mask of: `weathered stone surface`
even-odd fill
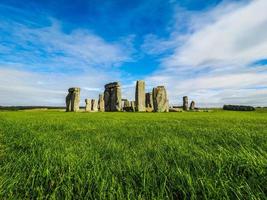
[[[135,110],[135,101],[129,101],[126,99],[122,99],[122,110],[126,112],[134,112]]]
[[[252,106],[248,106],[234,105],[224,105],[223,108],[225,110],[241,111],[253,111],[256,109]]]
[[[177,108],[171,107],[173,108],[169,108],[169,112],[183,112],[183,109],[179,108]]]
[[[136,83],[135,100],[136,105],[135,108],[136,106],[136,111],[142,112],[146,111],[145,100],[145,81],[141,80],[138,80]]]
[[[131,108],[134,113],[136,110],[135,105],[135,101],[130,101]]]
[[[169,100],[168,99],[166,100],[166,111],[165,112],[169,112]],[[167,97],[166,97],[167,98]]]
[[[125,107],[128,100],[126,99],[122,99],[122,110],[124,110],[124,106]]]
[[[150,93],[146,93],[146,99],[145,104],[146,102],[146,108],[147,112],[153,111],[154,110],[153,101],[153,97],[151,91]]]
[[[85,105],[85,110],[86,112],[90,112],[91,110],[91,100],[87,98],[86,100],[85,98],[86,107]]]
[[[127,100],[128,101],[125,101],[124,107],[131,107],[131,102]]]
[[[131,101],[129,101],[126,99],[124,99],[123,102],[123,111],[129,112],[133,112],[134,111],[134,107],[133,109]]]
[[[164,86],[159,86],[155,88],[153,88],[152,97],[153,95],[153,101],[154,111],[157,112],[168,112],[169,110],[169,104],[167,96],[167,94],[166,90]]]
[[[146,112],[153,112],[155,110],[153,108],[147,107],[146,108]]]
[[[193,101],[191,101],[190,106],[190,110],[194,110],[195,108],[195,102]]]
[[[105,110],[104,96],[105,95],[101,94],[99,96],[98,104],[98,108],[100,112],[104,112]]]
[[[69,112],[77,112],[79,110],[80,96],[80,88],[77,88],[73,87],[75,88],[69,88],[68,91],[69,92],[67,96],[66,97],[66,111]]]
[[[97,112],[98,110],[98,102],[94,99],[92,99],[91,102],[91,111],[93,112]]]
[[[104,97],[105,111],[121,111],[122,109],[121,92],[120,83],[118,82],[114,82],[105,85]]]
[[[188,104],[188,98],[189,97],[185,96],[183,98],[183,110],[188,111],[189,109],[189,104],[188,106],[189,102]]]

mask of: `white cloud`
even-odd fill
[[[157,74],[151,77],[147,77],[146,81],[154,85],[165,85],[168,90],[168,94],[172,105],[173,104],[182,104],[182,96],[189,96],[191,100],[195,100],[199,106],[221,106],[227,103],[243,104],[260,105],[266,105],[267,93],[267,72],[263,73],[258,73],[258,71],[252,71],[244,73],[228,74],[216,74],[204,75],[196,77],[188,78],[181,78],[179,73],[168,74],[162,71]],[[261,94],[260,96],[254,95],[256,93]]]
[[[266,14],[267,6],[267,0],[256,0],[250,2],[251,3],[239,7],[235,6],[220,6],[217,8],[204,15],[201,15],[199,20],[192,22],[193,29],[193,33],[188,35],[181,48],[177,48],[172,56],[165,60],[164,65],[171,67],[184,66],[194,66],[198,67],[202,65],[212,65],[216,68],[222,64],[247,64],[256,60],[267,57],[267,12]],[[201,20],[201,17],[208,20]],[[234,7],[231,9],[228,7]]]
[[[84,98],[93,98],[97,99],[99,94],[104,91],[104,84],[111,81],[115,78],[119,78],[115,73],[107,74],[100,74],[98,73],[86,75],[78,75],[72,76],[67,74],[57,73],[52,74],[50,73],[39,73],[6,69],[4,69],[2,65],[0,68],[0,98],[1,100],[0,105],[8,106],[12,105],[21,106],[65,106],[65,96],[67,95],[67,91],[69,87],[81,87],[81,105],[84,105]],[[92,88],[88,88],[89,85]]]
[[[15,21],[11,20],[4,21],[0,19],[0,32],[1,30],[0,47],[1,52],[0,59],[0,105],[33,105],[64,106],[68,87],[81,87],[81,105],[84,105],[84,98],[98,98],[98,94],[102,92],[106,83],[121,79],[120,65],[124,62],[131,61],[132,53],[131,41],[133,36],[121,40],[116,42],[108,42],[99,36],[87,30],[79,29],[74,30],[68,33],[64,32],[59,22],[53,19],[49,25],[38,25],[30,23],[30,25],[21,24]]]
[[[239,3],[224,2],[212,9],[201,13],[183,13],[179,8],[175,17],[177,18],[175,26],[169,39],[164,39],[149,35],[146,38],[143,48],[147,53],[156,55],[171,51],[173,52],[161,59],[161,69],[157,70],[153,75],[146,78],[147,81],[155,85],[166,85],[168,90],[171,104],[182,104],[182,96],[187,95],[201,106],[221,106],[227,103],[267,106],[267,69],[263,66],[248,66],[257,60],[267,58],[267,1],[263,0],[257,0]],[[188,32],[184,34],[180,32],[179,24],[181,16],[189,18],[185,21]]]
[[[53,19],[50,24],[43,27],[28,26],[12,21],[5,22],[0,20],[0,29],[2,32],[2,36],[0,48],[4,50],[2,56],[4,59],[6,64],[10,62],[24,64],[31,64],[31,67],[36,69],[45,68],[45,70],[49,70],[53,71],[58,69],[71,70],[75,69],[86,70],[94,68],[100,68],[104,69],[118,66],[123,62],[131,60],[131,46],[128,38],[120,42],[107,42],[103,39],[95,34],[83,29],[78,29],[74,30],[69,33],[64,33],[59,22]]]
[[[235,89],[251,87],[260,87],[267,86],[267,73],[256,73],[251,72],[252,73],[225,74],[227,75],[216,75],[200,77],[186,80],[179,85],[179,88],[191,88],[191,91],[197,90],[195,88],[202,90],[205,89]]]
[[[67,91],[69,87],[81,87],[81,100],[80,105],[84,105],[85,98],[98,99],[99,94],[104,93],[104,85],[115,80],[121,79],[118,74],[113,72],[107,73],[95,73],[71,76],[71,75],[59,73],[40,73],[10,69],[4,69],[4,66],[0,66],[0,94],[1,106],[10,106],[14,105],[19,106],[65,106],[65,98],[68,92]],[[122,98],[126,98],[130,100],[134,100],[135,90],[135,81],[127,85],[125,84],[121,86],[122,94]]]

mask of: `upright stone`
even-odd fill
[[[126,109],[124,109],[126,106],[128,100],[126,99],[122,99],[122,110],[124,111]]]
[[[136,112],[135,101],[130,101],[130,106],[132,111],[135,112],[135,110]]]
[[[103,93],[102,95],[101,93],[99,96],[98,104],[98,108],[100,112],[104,112],[105,110],[104,97]]]
[[[194,110],[195,108],[195,102],[193,101],[191,101],[190,106],[190,110]]]
[[[123,111],[129,112],[133,112],[134,111],[134,107],[133,109],[131,101],[128,101],[126,98],[124,101],[123,107]]]
[[[68,91],[69,92],[67,96],[66,97],[66,111],[69,112],[77,112],[79,110],[80,96],[80,88],[77,88],[73,87],[75,88],[69,88]]]
[[[169,112],[169,100],[167,98],[166,105],[166,111],[164,112]]]
[[[98,102],[94,99],[92,99],[91,102],[91,111],[93,112],[97,112],[98,110]]]
[[[104,97],[105,111],[121,111],[122,109],[121,91],[120,85],[119,82],[114,82],[105,85]]]
[[[188,103],[188,98],[189,97],[185,96],[183,98],[183,110],[188,111],[189,110]]]
[[[157,112],[168,112],[169,110],[169,103],[167,98],[167,94],[166,90],[164,86],[159,86],[155,88],[153,88],[152,97],[153,95],[153,101],[154,111]]]
[[[85,110],[86,112],[90,112],[91,110],[91,100],[89,99],[85,99],[86,107],[85,105]]]
[[[130,101],[126,100],[124,106],[125,107],[131,107],[131,105]]]
[[[145,101],[146,109],[147,112],[150,112],[154,110],[153,101],[153,97],[151,91],[150,93],[146,93],[146,97]]]
[[[136,106],[136,111],[142,112],[146,111],[145,100],[145,82],[142,80],[140,80],[136,82],[135,100]]]

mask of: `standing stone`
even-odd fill
[[[125,109],[127,106],[127,104],[128,100],[126,99],[122,99],[122,110],[125,111]]]
[[[153,88],[152,97],[153,95],[153,101],[154,111],[157,112],[168,112],[169,110],[169,103],[167,98],[167,94],[166,90],[164,86],[159,86],[155,88]]]
[[[188,98],[189,97],[185,96],[183,98],[183,110],[188,111],[189,110],[188,103]]]
[[[130,101],[126,100],[128,101],[125,101],[124,107],[131,107],[131,105]]]
[[[169,100],[167,98],[166,105],[166,112],[169,112]]]
[[[98,110],[98,102],[94,99],[92,99],[91,102],[91,111],[93,112],[97,112]]]
[[[91,110],[91,100],[89,99],[85,99],[86,107],[85,105],[85,110],[86,112],[90,112]]]
[[[194,110],[195,108],[195,102],[193,101],[191,101],[190,106],[190,110]]]
[[[122,99],[122,109],[123,111],[126,106],[128,100],[126,99]]]
[[[99,96],[98,104],[98,108],[100,112],[104,112],[105,110],[104,97],[103,93],[102,95],[101,93]]]
[[[79,110],[80,96],[80,88],[77,88],[73,87],[75,88],[69,88],[68,91],[69,92],[67,96],[66,97],[66,111],[69,112],[77,112]]]
[[[134,107],[133,109],[131,101],[129,101],[126,99],[124,100],[123,111],[129,112],[133,112],[134,111]]]
[[[146,97],[145,101],[146,109],[147,112],[152,112],[154,110],[153,101],[153,97],[151,91],[150,93],[146,93]]]
[[[132,111],[135,112],[136,110],[135,104],[136,106],[135,101],[130,101],[130,106]]]
[[[122,109],[121,92],[120,83],[118,82],[114,82],[105,85],[104,97],[105,111],[121,111]]]
[[[145,82],[142,80],[140,80],[136,82],[135,100],[136,106],[136,111],[142,112],[146,111],[145,100]]]

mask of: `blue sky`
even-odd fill
[[[130,1],[120,0],[36,1],[0,0],[0,105],[64,105],[64,99],[68,88],[74,86],[82,87],[82,105],[84,98],[97,98],[98,94],[103,92],[104,84],[113,81],[121,81],[124,98],[133,99],[135,81],[141,79],[146,81],[147,91],[151,90],[153,86],[166,85],[171,104],[181,104],[182,96],[187,95],[200,106],[221,106],[226,103],[257,105],[267,106],[267,68],[266,64],[267,56],[267,0],[234,0],[230,1],[212,0],[183,0],[179,1],[171,0],[134,0]]]

